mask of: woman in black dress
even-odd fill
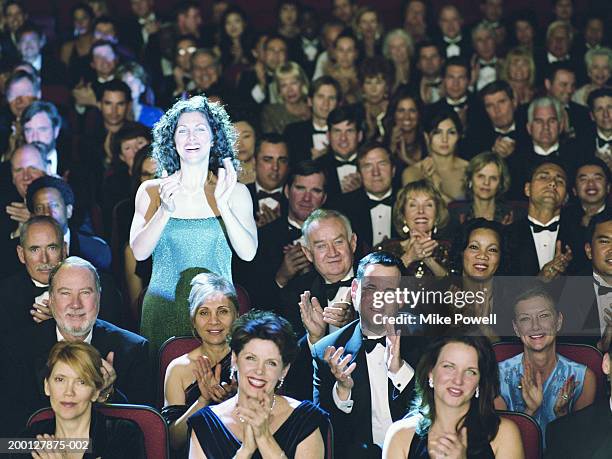
[[[487,338],[480,336],[441,337],[432,342],[421,359],[416,370],[416,387],[417,397],[414,410],[408,417],[393,424],[387,433],[383,450],[383,459],[444,459],[524,459],[524,453],[519,430],[513,422],[502,418],[495,412],[493,401],[499,392],[498,369],[493,349]]]
[[[290,365],[297,353],[297,343],[290,325],[286,320],[268,312],[252,311],[235,321],[229,342],[232,353],[232,370],[238,380],[238,394],[216,406],[202,408],[187,421],[192,430],[189,459],[216,458],[258,458],[265,457],[286,458],[321,459],[325,457],[324,437],[327,431],[328,422],[326,413],[308,401],[302,402],[276,394],[276,389],[282,385]]]

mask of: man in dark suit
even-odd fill
[[[392,185],[395,170],[390,153],[384,145],[376,141],[369,141],[358,148],[357,159],[357,164],[363,187],[345,195],[330,203],[330,207],[338,210],[347,216],[361,243],[366,245],[368,249],[374,247],[385,239],[397,236],[393,223],[392,211],[395,200],[395,195]]]
[[[612,90],[609,86],[594,90],[590,93],[587,99],[591,118],[595,124],[595,129],[584,133],[580,138],[580,150],[589,154],[593,154],[604,161],[608,165],[608,169],[612,168]]]
[[[18,257],[23,267],[12,275],[0,281],[0,314],[3,318],[0,324],[0,330],[5,331],[28,327],[52,318],[48,305],[48,294],[49,274],[51,269],[66,258],[66,244],[63,239],[63,231],[57,222],[49,216],[34,216],[23,225],[17,252]],[[123,323],[123,304],[119,293],[110,275],[102,274],[100,278],[103,290],[99,317],[104,320],[119,325]]]
[[[311,83],[309,90],[308,104],[312,109],[312,120],[301,121],[287,125],[283,135],[287,142],[289,149],[291,163],[295,164],[306,159],[315,159],[325,153],[329,143],[328,134],[327,117],[336,107],[342,97],[340,85],[336,80],[328,76],[321,76]]]
[[[460,56],[466,59],[470,58],[472,53],[469,34],[462,34],[463,19],[457,7],[453,5],[446,5],[439,11],[438,24],[440,31],[437,41],[439,47],[444,50],[445,58]]]
[[[547,426],[546,437],[547,450],[544,459],[608,459],[612,450],[612,399],[608,398],[597,400],[591,406],[558,418]],[[602,369],[609,379],[612,372],[612,346],[609,346],[605,352],[602,363]]]
[[[79,256],[89,261],[99,270],[109,270],[111,265],[111,253],[110,248],[104,240],[92,234],[86,233],[68,222],[72,217],[75,204],[75,197],[70,185],[56,177],[47,175],[39,178],[32,182],[28,188],[26,199],[29,211],[34,215],[45,215],[53,217],[60,225],[64,234],[63,238],[67,245],[67,254]]]
[[[283,193],[283,187],[288,176],[290,157],[285,139],[281,135],[274,133],[270,133],[261,135],[257,142],[255,150],[255,182],[247,185],[253,204],[253,211],[259,227],[265,226],[286,212],[287,200]]]
[[[547,280],[552,280],[563,274],[572,273],[572,252],[582,250],[575,245],[576,223],[568,221],[561,221],[560,213],[567,196],[567,176],[561,164],[552,160],[548,160],[533,168],[528,181],[524,187],[524,192],[529,200],[527,217],[513,223],[508,229],[508,243],[511,256],[508,268],[509,274],[524,276],[540,276]]]
[[[550,66],[558,62],[564,63],[575,69],[581,64],[575,61],[570,54],[571,50],[573,34],[571,23],[557,20],[549,24],[546,33],[546,41],[545,46],[542,50],[535,53],[534,58],[537,70],[536,77],[536,86],[540,86],[550,69]]]
[[[394,314],[396,305],[388,305],[383,309],[374,307],[377,293],[399,287],[402,264],[400,260],[384,252],[374,252],[360,261],[356,277],[351,284],[351,294],[355,307],[360,313],[360,319],[323,338],[316,330],[323,316],[312,303],[303,305],[302,315],[309,331],[308,339],[312,348],[314,371],[314,383],[313,400],[329,413],[334,427],[334,438],[336,457],[342,458],[361,457],[379,457],[386,431],[392,423],[405,415],[414,385],[414,371],[419,354],[417,338],[388,335],[385,326],[376,318],[381,311]]]
[[[25,23],[17,32],[17,45],[22,59],[32,65],[36,71],[38,71],[43,85],[67,85],[65,65],[48,52],[43,52],[46,42],[46,37],[40,28],[32,23]]]
[[[100,282],[95,268],[88,262],[77,257],[70,257],[53,269],[49,276],[49,305],[54,318],[34,328],[20,330],[14,335],[7,336],[0,355],[3,378],[10,373],[10,377],[3,383],[6,412],[11,414],[9,422],[14,432],[22,429],[28,416],[36,410],[48,404],[43,388],[45,366],[49,351],[58,340],[84,341],[93,345],[103,357],[104,384],[98,402],[150,404],[150,377],[148,340],[97,318],[100,305]]]
[[[356,105],[338,107],[330,112],[327,120],[329,143],[328,152],[316,160],[323,166],[327,179],[327,191],[329,196],[334,198],[339,197],[360,187],[361,183],[356,164],[357,149],[363,137],[364,129],[362,110]]]

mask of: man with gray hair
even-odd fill
[[[570,53],[573,40],[573,32],[571,24],[564,21],[556,20],[549,25],[546,32],[546,41],[545,48],[534,56],[537,72],[536,85],[539,87],[548,73],[548,67],[553,64],[559,62],[566,62],[575,69],[577,66]]]
[[[148,340],[140,336],[99,319],[101,284],[95,266],[79,257],[69,257],[53,269],[49,275],[49,304],[54,320],[45,321],[37,327],[15,330],[3,337],[3,352],[0,356],[0,373],[12,375],[2,385],[8,408],[6,412],[13,431],[20,431],[29,415],[38,409],[49,404],[44,394],[42,383],[47,357],[54,344],[59,341],[84,341],[95,347],[103,357],[104,385],[97,402],[149,404],[150,400],[151,374],[149,366]]]

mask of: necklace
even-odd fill
[[[276,402],[276,395],[274,392],[273,397],[273,399],[272,403],[270,407],[269,414],[271,414],[275,406]],[[238,419],[241,423],[244,423],[245,421],[246,420],[236,413],[238,407],[236,405],[236,407],[233,412],[233,413]]]

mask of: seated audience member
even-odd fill
[[[393,84],[393,68],[391,62],[383,57],[378,56],[374,57],[366,58],[361,64],[359,68],[359,80],[362,97],[362,104],[364,108],[366,129],[364,136],[365,140],[372,139],[377,139],[383,131],[382,122],[386,112],[391,88]]]
[[[191,55],[191,70],[192,84],[187,87],[187,91],[192,95],[196,95],[204,93],[208,98],[225,103],[229,102],[232,98],[231,90],[222,79],[222,71],[220,59],[211,49],[205,48],[200,48]]]
[[[463,22],[463,18],[458,8],[453,5],[445,5],[440,10],[438,16],[438,24],[440,32],[436,38],[437,44],[440,48],[444,50],[444,58],[449,59],[453,57],[460,56],[465,59],[469,59],[472,53],[469,38],[462,33]]]
[[[384,327],[376,324],[374,313],[381,311],[372,307],[375,292],[399,287],[401,264],[400,260],[385,252],[376,252],[368,255],[361,260],[350,290],[355,307],[360,314],[359,318],[328,336],[323,336],[328,316],[314,300],[310,302],[306,295],[300,306],[312,348],[314,371],[313,401],[329,412],[334,428],[335,457],[340,458],[362,458],[379,457],[386,433],[391,424],[403,416],[408,405],[414,386],[414,370],[420,351],[420,338],[409,336],[388,336]],[[389,304],[387,311],[392,312]]]
[[[360,57],[357,39],[351,29],[344,29],[336,38],[333,43],[331,58],[327,61],[323,67],[323,74],[334,78],[340,85],[344,104],[354,104],[359,102],[360,91],[357,64]]]
[[[402,175],[402,183],[405,185],[425,178],[438,191],[446,203],[464,198],[465,191],[464,177],[468,162],[460,158],[457,151],[458,144],[463,132],[462,124],[457,114],[451,110],[441,110],[426,121],[424,128],[428,151],[428,157],[405,169]]]
[[[445,58],[441,49],[433,41],[425,40],[418,44],[415,52],[416,60],[416,67],[420,74],[419,89],[419,95],[424,104],[432,104],[438,102],[443,95],[442,82],[442,71]]]
[[[242,72],[238,85],[237,92],[238,96],[243,103],[249,103],[259,107],[263,104],[274,103],[280,103],[280,98],[278,88],[274,76],[276,69],[283,65],[287,62],[287,44],[285,39],[279,35],[271,35],[265,41],[262,52],[257,56],[258,58],[254,66],[253,70],[247,70]]]
[[[490,26],[481,22],[474,27],[471,32],[471,36],[474,53],[472,58],[474,73],[472,76],[472,84],[474,91],[479,91],[488,84],[496,81],[501,73],[501,60],[497,60],[496,37],[494,29]]]
[[[274,133],[260,135],[255,150],[255,182],[247,185],[253,202],[253,208],[258,227],[262,227],[268,224],[285,213],[287,204],[286,198],[283,194],[283,187],[288,176],[290,157],[285,139],[281,135]]]
[[[363,54],[364,59],[371,58],[375,56],[380,56],[382,52],[382,38],[384,31],[383,25],[381,22],[380,14],[377,8],[373,6],[362,6],[357,9],[354,16],[352,28],[358,40],[358,45]]]
[[[448,209],[453,223],[462,224],[474,218],[484,218],[491,221],[496,221],[508,226],[513,222],[515,210],[503,200],[505,195],[509,188],[511,180],[510,173],[503,158],[491,151],[484,151],[471,159],[465,171],[465,191],[468,201],[457,203]]]
[[[103,40],[97,40],[92,44],[90,52],[90,65],[83,77],[73,89],[72,94],[75,101],[75,108],[78,114],[83,114],[88,107],[95,108],[98,101],[98,96],[102,85],[115,79],[114,75],[119,62],[119,57],[115,45],[109,41]]]
[[[46,173],[50,175],[56,175],[68,177],[72,166],[72,155],[66,138],[60,147],[58,142],[63,126],[62,119],[58,112],[56,107],[52,103],[44,101],[35,101],[25,109],[21,117],[20,121],[23,128],[23,132],[26,143],[41,142],[47,146],[48,150],[46,157],[47,164]]]
[[[85,342],[61,341],[54,345],[49,354],[44,372],[44,393],[48,396],[54,415],[51,419],[35,422],[19,435],[23,438],[37,438],[49,436],[52,440],[66,441],[82,438],[90,439],[87,449],[91,449],[91,454],[96,457],[110,457],[120,459],[146,459],[143,434],[133,421],[105,416],[97,410],[95,404],[105,386],[105,366],[98,350],[90,344]],[[44,448],[31,455],[35,457],[44,457],[50,454],[66,455],[65,448]],[[31,457],[26,454],[16,454],[9,457]]]
[[[133,61],[125,63],[118,67],[116,74],[123,82],[127,84],[131,91],[132,109],[130,118],[150,128],[162,117],[163,111],[158,107],[154,106],[154,99],[149,76],[144,68],[139,64]]]
[[[570,458],[575,459],[582,459],[605,458],[612,449],[612,424],[611,409],[612,399],[606,397],[598,400],[590,406],[557,419],[548,426],[546,437],[547,450],[544,459]],[[608,349],[603,351],[604,355],[602,363],[603,372],[608,376],[608,382],[612,381],[610,377],[612,373],[612,345],[609,345]],[[612,383],[609,387],[612,391]]]
[[[389,89],[390,94],[395,92],[399,86],[409,84],[413,78],[414,72],[412,65],[412,58],[414,54],[414,45],[413,34],[409,34],[406,29],[396,28],[388,32],[385,36],[382,48],[382,55],[387,59],[392,62],[394,68],[393,85]]]
[[[589,50],[584,56],[585,64],[590,82],[578,89],[572,96],[572,100],[577,103],[586,106],[589,95],[595,90],[604,88],[612,75],[612,49],[605,47],[597,47],[599,48]]]
[[[119,33],[120,35],[119,25],[117,21],[109,15],[109,12],[105,12],[103,15],[97,16],[94,22],[93,30],[94,38],[99,41],[105,41],[113,45],[119,61],[132,61],[135,57],[132,51],[124,46],[119,40]]]
[[[0,108],[0,153],[5,161],[10,159],[15,149],[21,145],[23,129],[20,122],[20,118],[24,110],[33,102],[41,98],[40,79],[23,70],[16,70],[8,79],[5,84],[5,88],[4,92],[7,104]]]
[[[461,121],[462,129],[461,138],[466,130],[478,126],[482,123],[484,116],[483,110],[480,102],[477,97],[469,91],[469,86],[471,79],[471,70],[470,65],[467,60],[461,57],[453,57],[446,60],[442,73],[442,80],[441,87],[445,95],[445,97],[434,103],[426,106],[426,118],[430,119],[444,111],[454,111]]]
[[[22,60],[31,64],[39,74],[43,85],[67,85],[65,64],[55,58],[52,53],[43,51],[47,43],[47,39],[41,29],[32,23],[26,23],[19,28],[16,35],[18,40],[17,44]]]
[[[605,162],[609,170],[612,170],[612,88],[607,87],[595,90],[588,96],[588,104],[591,118],[595,124],[595,135],[590,132],[583,133],[580,140],[580,151],[590,155],[594,153],[595,156]]]
[[[243,113],[232,116],[233,124],[238,137],[236,144],[237,153],[237,157],[240,162],[240,168],[238,181],[246,185],[254,183],[256,179],[255,160],[255,148],[257,143],[258,137],[256,129],[256,120]]]
[[[327,119],[329,144],[328,151],[317,160],[324,170],[328,181],[327,190],[330,197],[335,197],[353,191],[361,186],[361,181],[356,167],[357,149],[363,138],[364,127],[362,115],[357,105],[341,106],[331,111]]]
[[[287,213],[268,224],[258,229],[258,249],[255,259],[250,263],[240,263],[234,266],[235,278],[239,284],[245,287],[249,293],[253,304],[269,307],[275,304],[279,288],[283,288],[293,278],[310,270],[311,265],[302,249],[304,242],[302,234],[302,226],[310,214],[321,207],[326,201],[326,178],[321,168],[314,161],[303,161],[294,167],[283,190],[288,201]]]
[[[426,1],[420,0],[408,0],[404,4],[402,17],[405,31],[409,31],[416,44],[425,40],[428,36],[428,29],[431,25],[428,20],[428,12],[431,7]]]
[[[175,99],[185,97],[187,89],[191,83],[191,56],[197,49],[197,40],[195,36],[186,35],[188,36],[180,36],[176,37],[172,53],[172,59],[169,59],[173,66],[171,75],[164,76],[163,87],[164,85],[163,102],[164,107],[172,104]]]
[[[511,275],[530,276],[540,276],[544,281],[549,281],[561,275],[573,272],[572,260],[574,251],[584,249],[575,245],[578,222],[561,220],[561,209],[567,198],[567,176],[563,167],[556,161],[548,160],[532,168],[529,180],[524,187],[524,193],[529,198],[527,217],[516,220],[508,229],[508,246],[511,256],[508,271]]]
[[[71,8],[70,14],[72,30],[69,37],[74,39],[68,40],[61,45],[59,56],[61,60],[67,68],[67,74],[68,78],[65,82],[71,87],[80,80],[86,72],[89,67],[89,56],[91,47],[95,40],[93,34],[93,23],[95,16],[94,12],[88,4],[84,3],[78,3]]]
[[[500,417],[495,411],[493,401],[499,391],[499,374],[492,346],[486,338],[479,336],[458,336],[440,338],[431,343],[421,358],[416,371],[416,385],[417,397],[414,409],[408,417],[393,424],[386,435],[383,455],[385,459],[444,457],[523,459],[525,454],[519,429],[512,421]]]
[[[537,286],[519,294],[515,301],[513,322],[514,331],[523,343],[523,352],[499,363],[500,397],[496,401],[496,408],[501,409],[522,412],[534,417],[545,435],[548,423],[571,412],[584,408],[594,401],[596,390],[596,375],[584,365],[571,360],[556,352],[556,337],[562,327],[564,319],[563,314],[555,309],[555,301],[543,287]]]
[[[3,49],[2,53],[8,60],[13,61],[18,59],[18,46],[17,33],[19,28],[23,26],[28,17],[28,14],[23,3],[18,0],[8,0],[2,5],[3,25],[3,29],[0,35]]]
[[[235,388],[230,380],[231,354],[227,339],[233,324],[238,315],[238,301],[234,287],[225,279],[213,273],[200,273],[191,280],[191,291],[189,299],[191,319],[195,336],[201,341],[201,345],[192,351],[173,360],[169,365],[166,371],[164,386],[165,397],[163,415],[170,424],[170,444],[174,450],[184,449],[188,441],[187,419],[201,408],[219,403],[232,395]]]
[[[39,376],[44,370],[44,363],[53,345],[59,341],[77,341],[90,343],[104,356],[105,380],[97,400],[101,402],[149,404],[150,377],[148,341],[142,337],[97,318],[100,308],[100,281],[94,266],[79,257],[70,257],[53,268],[49,276],[49,306],[54,320],[47,320],[35,328],[15,330],[5,335],[0,364],[17,371],[17,376],[11,378],[3,387],[11,415],[10,424],[13,428],[24,425],[29,415],[47,403]]]
[[[276,68],[274,76],[280,99],[278,103],[270,104],[266,104],[263,108],[261,115],[261,126],[264,133],[272,133],[282,134],[288,124],[303,121],[309,120],[311,116],[310,108],[307,102],[307,97],[309,89],[309,81],[303,69],[295,62],[289,61]]]
[[[229,344],[232,354],[232,370],[238,381],[238,394],[219,404],[203,408],[189,418],[188,423],[191,433],[189,458],[251,457],[257,453],[264,457],[288,457],[302,459],[323,459],[325,455],[325,441],[328,424],[328,414],[308,400],[300,401],[276,394],[276,390],[281,386],[297,351],[294,332],[287,321],[269,312],[252,311],[238,318],[232,328]]]
[[[523,104],[529,104],[534,98],[536,91],[535,83],[536,75],[536,67],[533,58],[532,51],[521,46],[512,49],[506,54],[501,72],[501,80],[507,82],[512,89],[513,97],[518,107]]]
[[[566,21],[556,20],[549,24],[546,33],[545,48],[535,51],[534,55],[537,71],[536,85],[540,85],[543,80],[548,73],[551,65],[558,62],[566,63],[575,69],[577,65],[570,53],[573,37],[572,25]]]
[[[307,102],[312,111],[312,119],[288,124],[285,128],[283,135],[287,142],[292,165],[306,159],[316,159],[324,154],[329,144],[327,119],[329,115],[337,106],[342,97],[340,86],[336,80],[328,76],[321,76],[313,81],[310,86]]]
[[[60,178],[49,176],[43,176],[32,182],[28,188],[26,199],[28,209],[32,215],[44,215],[52,217],[59,223],[63,233],[63,239],[66,244],[67,254],[78,256],[87,260],[100,270],[109,270],[111,263],[111,253],[108,244],[102,239],[81,229],[70,223],[75,205],[75,196],[70,186]]]
[[[344,30],[346,26],[343,22],[336,19],[331,19],[324,23],[321,28],[321,39],[324,50],[317,56],[313,79],[316,79],[324,75],[324,70],[327,66],[330,60],[333,59],[334,45],[336,39]]]
[[[335,202],[330,202],[329,207],[337,209],[347,216],[360,240],[368,247],[374,247],[386,239],[397,236],[393,223],[392,211],[396,193],[392,186],[395,170],[391,155],[384,145],[376,141],[368,141],[359,148],[357,154],[357,164],[363,187],[338,198]]]
[[[2,183],[4,212],[0,218],[0,229],[1,239],[0,252],[4,261],[0,270],[0,277],[5,277],[15,271],[18,266],[15,249],[16,243],[20,234],[20,227],[31,217],[25,201],[28,187],[35,179],[45,175],[46,165],[45,159],[47,150],[46,146],[39,141],[31,144],[27,144],[17,149],[10,160],[12,183]]]
[[[400,236],[396,239],[385,240],[374,249],[389,252],[401,259],[403,264],[402,275],[413,276],[419,279],[426,275],[432,275],[436,277],[443,277],[447,275],[449,262],[448,245],[438,241],[440,230],[447,224],[448,216],[446,205],[439,193],[430,182],[422,180],[407,184],[398,192],[393,209],[393,223],[395,230]]]
[[[386,114],[382,121],[383,133],[382,142],[391,153],[396,171],[394,182],[401,181],[401,177],[405,168],[413,165],[424,158],[427,153],[425,138],[422,131],[423,119],[423,107],[421,102],[411,89],[407,86],[400,86],[392,96]]]
[[[564,109],[564,132],[568,138],[576,138],[580,132],[581,137],[586,133],[592,130],[592,122],[589,116],[589,112],[588,108],[575,102],[571,99],[575,91],[576,81],[576,74],[574,69],[566,63],[560,62],[551,65],[548,73],[544,82],[545,88],[548,96],[554,98],[559,101]]]
[[[19,269],[12,275],[0,281],[0,306],[6,319],[3,323],[2,328],[9,329],[16,329],[44,321],[52,318],[48,305],[48,282],[49,272],[67,256],[67,246],[62,229],[57,220],[47,215],[32,216],[23,226],[23,232],[20,236],[19,243],[16,249],[19,260],[24,267]],[[100,318],[118,325],[123,323],[124,315],[123,310],[123,303],[111,276],[104,273],[101,276],[101,282],[104,292],[101,296],[101,309]]]

